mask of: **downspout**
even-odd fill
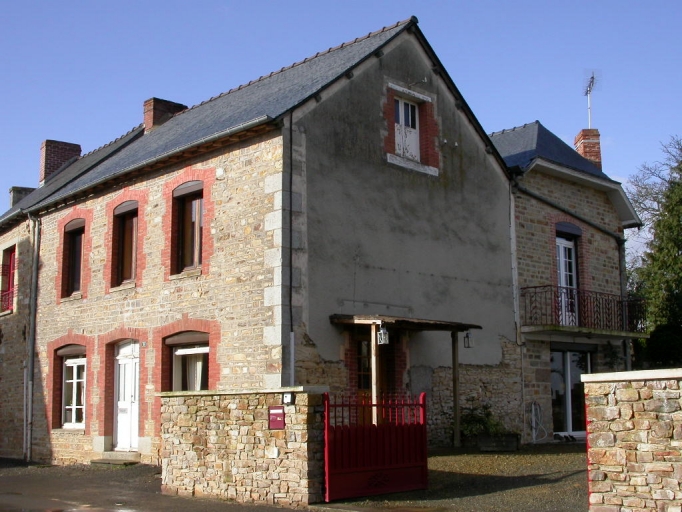
[[[27,386],[25,427],[24,451],[25,461],[32,461],[33,408],[34,378],[36,334],[37,299],[38,277],[41,236],[41,224],[39,219],[28,214],[28,218],[32,224],[33,232],[33,255],[31,281],[29,311],[29,332],[27,342],[28,361],[27,378],[28,376]]]
[[[518,277],[517,252],[515,222],[515,211],[514,188],[517,184],[515,175],[512,175],[512,180],[509,186],[509,220],[512,275],[512,283],[514,318],[516,334],[516,343],[519,348],[520,352],[521,388],[522,418],[523,423],[522,430],[522,440],[525,435],[525,429],[527,424],[526,411],[524,362],[525,344],[522,337],[520,311],[520,291]]]
[[[289,306],[290,328],[290,373],[289,386],[295,387],[295,364],[296,360],[294,324],[293,299],[293,275],[294,271],[293,264],[294,249],[293,248],[293,197],[294,199],[293,187],[293,111],[289,111],[289,116],[289,202]]]

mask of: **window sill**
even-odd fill
[[[8,316],[15,312],[14,311],[12,308],[12,310],[8,310],[2,311],[0,313],[0,317]]]
[[[52,431],[54,433],[70,433],[83,435],[85,432],[85,426],[64,426],[57,428],[53,428]]]
[[[201,268],[194,268],[196,269],[191,269],[185,270],[178,274],[171,275],[169,278],[170,280],[174,280],[200,276],[202,272]]]
[[[137,284],[133,281],[130,282],[126,282],[119,285],[115,287],[110,288],[109,292],[116,292],[135,288]]]
[[[77,301],[82,299],[82,292],[78,292],[66,297],[63,297],[59,300],[63,303],[64,302]]]
[[[438,168],[427,166],[415,161],[393,154],[387,153],[387,162],[411,170],[433,176],[438,176],[439,172]]]

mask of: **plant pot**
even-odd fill
[[[516,451],[519,447],[519,435],[515,433],[507,433],[509,434],[483,435],[479,435],[477,439],[477,444],[480,451],[488,452],[489,451]]]

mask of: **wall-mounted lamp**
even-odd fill
[[[377,333],[377,344],[380,345],[388,345],[389,343],[389,334],[386,328],[382,325]]]
[[[464,344],[464,348],[473,348],[474,341],[473,338],[471,331],[466,331],[464,334],[463,340]]]
[[[295,394],[291,392],[284,392],[282,396],[282,403],[285,405],[293,405],[295,402]]]

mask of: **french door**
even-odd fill
[[[579,326],[578,307],[577,274],[575,256],[575,244],[573,240],[557,237],[556,241],[557,263],[558,302],[557,304],[559,325],[574,326]]]
[[[115,446],[115,450],[126,451],[136,451],[138,446],[139,410],[139,342],[129,340],[119,344],[116,349],[116,377]]]
[[[551,384],[553,428],[555,434],[585,436],[585,409],[584,386],[580,379],[581,374],[591,373],[591,353],[586,351],[551,351]]]

